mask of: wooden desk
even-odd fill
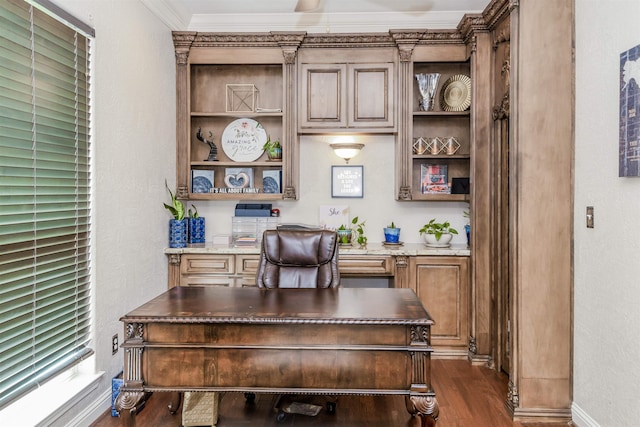
[[[418,416],[423,426],[434,425],[438,414],[438,405],[430,381],[430,328],[434,323],[413,291],[409,289],[349,288],[325,289],[274,289],[207,287],[175,287],[122,317],[125,329],[124,356],[124,383],[116,403],[125,426],[134,426],[136,409],[146,392],[173,391],[201,391],[312,394],[404,395],[409,413]]]

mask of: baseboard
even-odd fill
[[[67,427],[85,427],[90,425],[94,422],[106,412],[111,410],[111,389],[109,388],[103,392],[100,396],[81,411],[67,424]]]
[[[574,402],[572,405],[572,413],[573,423],[578,427],[600,427],[600,425],[594,420],[579,406]]]

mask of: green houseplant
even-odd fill
[[[368,240],[365,234],[365,221],[359,222],[359,220],[358,216],[356,216],[351,221],[357,235],[356,242],[361,246],[366,246],[367,240]]]
[[[365,246],[368,240],[365,233],[365,221],[359,222],[358,215],[351,220],[351,226],[342,224],[337,230],[339,244],[345,245],[352,243],[354,235],[355,233],[355,241],[361,246]]]
[[[453,234],[458,234],[457,230],[451,227],[449,221],[439,222],[432,218],[430,221],[422,226],[419,231],[423,237],[427,246],[438,247],[445,247],[449,246]]]
[[[263,146],[263,150],[265,150],[270,160],[278,160],[282,159],[282,148],[280,142],[276,139],[272,141],[269,134],[266,142]]]

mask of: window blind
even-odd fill
[[[0,0],[0,227],[0,408],[90,354],[90,185],[89,38],[22,0]]]

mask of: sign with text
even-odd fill
[[[363,166],[359,166],[332,166],[332,197],[337,198],[363,198]]]

